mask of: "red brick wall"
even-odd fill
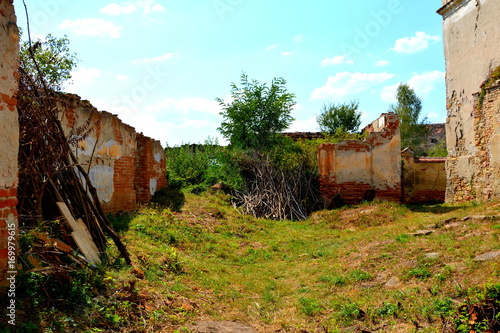
[[[107,212],[114,213],[122,211],[131,211],[135,210],[137,201],[134,186],[135,156],[123,156],[116,161],[115,160],[114,166],[113,185],[114,189],[112,198],[110,202],[102,202],[103,209]]]
[[[14,188],[4,188],[0,189],[0,286],[4,286],[6,281],[7,270],[16,271],[15,262],[16,259],[12,260],[12,248],[9,249],[9,245],[14,245],[16,246],[15,250],[17,251],[17,238],[18,234],[17,229],[17,220],[18,216],[16,207],[17,203],[17,188],[13,187]],[[16,236],[16,241],[9,243],[9,236]]]
[[[135,188],[137,195],[137,199],[138,203],[146,203],[150,201],[155,191],[167,187],[166,172],[166,160],[164,151],[159,142],[143,135],[142,133],[136,135],[137,149],[135,171]]]

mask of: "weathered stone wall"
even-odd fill
[[[414,156],[414,152],[409,148],[402,151],[403,167],[403,199],[405,203],[437,203],[444,202],[446,189],[446,175],[445,166],[446,158],[418,158]]]
[[[17,202],[18,168],[17,158],[19,145],[19,128],[16,96],[18,88],[18,75],[17,71],[18,61],[18,47],[19,35],[13,6],[11,1],[0,1],[0,286],[6,286],[7,271],[16,271],[15,263],[16,259],[12,252],[18,248],[12,247],[16,242],[18,234],[17,212],[16,208]],[[15,240],[9,244],[9,236],[14,236]]]
[[[67,135],[70,135],[71,131],[80,127],[91,126],[92,130],[86,138],[80,142],[75,152],[79,161],[88,172],[92,183],[96,188],[104,210],[108,212],[130,211],[136,209],[138,203],[144,203],[149,201],[153,192],[166,186],[166,174],[164,153],[160,143],[152,139],[136,133],[134,128],[122,122],[116,115],[103,111],[99,111],[91,105],[88,101],[84,101],[78,96],[70,94],[61,95],[58,105],[62,115],[62,123]]]
[[[449,156],[446,167],[447,173],[447,184],[446,201],[463,201],[476,199],[474,178],[481,165],[476,163],[475,157],[481,148],[476,145],[476,137],[473,111],[474,101],[473,94],[479,92],[481,84],[488,76],[490,72],[500,64],[500,28],[498,28],[498,14],[500,10],[500,1],[494,0],[443,0],[443,7],[437,11],[443,18],[443,26],[444,48],[446,60],[447,120],[446,136]]]
[[[370,132],[365,141],[351,140],[333,144],[321,144],[318,151],[318,157],[320,180],[320,190],[328,205],[333,201],[337,200],[349,204],[353,204],[375,198],[392,201],[401,201],[402,194],[401,181],[401,147],[398,116],[392,113],[384,114],[365,129]]]
[[[500,199],[500,100],[500,84],[497,80],[496,83],[489,88],[485,88],[482,94],[476,94],[474,104],[474,125],[476,153],[474,157],[474,164],[478,166],[474,171],[472,187],[472,193],[479,201],[496,200]]]

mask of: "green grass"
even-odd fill
[[[129,267],[111,264],[105,273],[108,301],[99,303],[102,309],[90,308],[90,314],[125,330],[141,332],[156,331],[170,327],[169,332],[188,332],[187,327],[198,318],[247,322],[263,333],[281,330],[288,332],[339,332],[357,323],[386,332],[415,332],[416,322],[420,332],[439,332],[442,317],[451,322],[460,303],[474,295],[487,283],[499,283],[500,269],[496,261],[475,262],[475,255],[498,249],[498,221],[471,222],[456,228],[438,228],[432,235],[416,237],[411,233],[429,225],[438,225],[448,218],[477,214],[497,215],[499,208],[493,204],[406,206],[389,203],[368,203],[355,207],[314,213],[309,220],[298,222],[256,219],[237,213],[224,195],[205,193],[201,195],[186,193],[184,206],[180,212],[173,212],[168,209],[144,208],[135,215],[114,221],[133,258],[134,266],[144,272],[144,278],[138,278]],[[431,252],[440,253],[437,258],[429,259],[424,255]],[[109,249],[111,259],[118,255],[111,245]],[[391,279],[398,281],[393,287],[385,285]],[[84,321],[79,324],[80,331],[89,326]],[[97,323],[94,328],[104,328],[109,326]],[[129,310],[124,307],[123,300],[129,302]],[[134,284],[133,290],[127,287],[132,280]]]

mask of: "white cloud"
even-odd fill
[[[266,51],[270,51],[275,49],[279,47],[280,44],[273,44],[269,46],[266,48]]]
[[[433,91],[436,87],[437,84],[444,84],[445,77],[445,73],[435,70],[437,71],[428,72],[421,74],[415,74],[406,82],[415,92],[418,97],[422,98],[426,98],[429,92]],[[388,103],[396,103],[396,95],[397,89],[400,83],[397,84],[386,86],[382,89],[381,96],[382,100]]]
[[[123,122],[134,127],[137,132],[142,132],[146,135],[158,140],[164,145],[168,143],[171,145],[192,142],[203,142],[207,137],[207,132],[212,136],[216,136],[221,144],[226,143],[224,139],[218,134],[217,129],[221,121],[221,116],[217,115],[220,109],[216,101],[202,98],[191,97],[193,98],[177,99],[169,98],[151,105],[141,106],[130,104],[125,104],[102,100],[93,100],[93,104],[101,110],[105,110],[109,112],[117,114]],[[169,114],[181,115],[174,123],[168,115]]]
[[[145,0],[143,1],[125,2],[121,4],[112,3],[102,8],[100,12],[105,14],[117,16],[118,15],[131,14],[139,10],[142,10],[144,14],[148,14],[152,12],[162,12],[166,11],[166,8],[159,4],[155,4],[155,0]]]
[[[395,103],[396,101],[396,95],[397,89],[400,84],[401,83],[397,83],[397,84],[386,86],[382,89],[381,94],[381,98],[384,102],[391,103]]]
[[[169,98],[159,102],[148,108],[148,111],[153,112],[162,112],[166,111],[187,113],[194,112],[198,112],[214,114],[219,114],[221,108],[218,102],[214,100],[210,100],[202,98],[192,97],[194,98],[187,98],[179,100],[171,98]]]
[[[129,77],[126,75],[118,75],[117,74],[116,79],[120,81],[127,80]]]
[[[390,62],[386,60],[379,60],[377,61],[376,61],[375,65],[378,67],[382,67],[386,66],[390,64]]]
[[[308,119],[300,120],[294,120],[290,126],[286,131],[287,132],[313,132],[317,131],[318,127],[316,116],[313,117]]]
[[[293,52],[289,51],[285,51],[287,52],[282,52],[281,55],[284,56],[292,56],[293,54]]]
[[[324,59],[321,63],[322,66],[335,65],[347,64],[351,64],[355,63],[351,60],[347,60],[347,56],[345,55],[339,55],[341,56],[336,56],[330,59]]]
[[[391,50],[400,53],[412,54],[426,50],[429,46],[430,41],[433,43],[438,42],[442,39],[438,36],[431,36],[423,32],[416,32],[416,35],[413,37],[407,37],[396,40],[395,45]]]
[[[81,67],[72,71],[71,74],[72,80],[64,85],[64,91],[70,93],[74,93],[78,94],[81,86],[85,85],[92,82],[97,78],[99,78],[102,74],[102,70],[95,68],[89,68]]]
[[[113,22],[102,19],[78,19],[73,21],[68,20],[64,20],[61,24],[58,25],[58,28],[63,29],[68,29],[80,35],[93,36],[98,36],[105,37],[111,39],[115,39],[120,37],[120,31],[122,28],[122,26],[116,26]]]
[[[301,35],[298,35],[294,36],[293,40],[296,42],[302,42],[304,39],[305,38]]]
[[[339,99],[347,95],[350,95],[362,92],[370,89],[394,77],[394,74],[385,72],[379,73],[361,73],[341,72],[343,73],[338,73],[334,76],[329,76],[325,85],[314,90],[311,95],[311,100],[330,98]]]
[[[445,73],[437,70],[434,71],[421,74],[416,74],[408,81],[408,85],[415,90],[416,94],[422,97],[426,97],[429,92],[435,89],[437,84],[444,83],[445,79]]]
[[[301,111],[302,109],[303,111],[303,105],[299,103],[296,103],[292,108],[292,113],[297,113]]]
[[[75,84],[86,84],[91,82],[95,79],[101,76],[102,72],[100,69],[94,68],[86,68],[83,67],[71,72],[72,78]]]
[[[134,60],[131,62],[135,65],[138,65],[155,62],[159,62],[167,60],[173,57],[174,55],[174,53],[168,53],[161,56],[156,57],[152,58],[145,58]]]

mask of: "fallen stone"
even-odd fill
[[[257,331],[252,327],[242,323],[226,321],[203,321],[197,323],[191,327],[193,330],[193,332],[200,333],[257,333]]]
[[[426,253],[424,256],[428,259],[438,259],[440,257],[440,253],[435,252],[433,253]]]
[[[494,251],[496,252],[492,252],[479,255],[474,258],[474,260],[479,261],[484,261],[492,259],[494,259],[500,256],[500,251]]]
[[[464,226],[465,225],[461,222],[455,222],[445,225],[445,228],[448,229],[460,227]]]
[[[415,236],[421,236],[428,235],[434,233],[435,230],[419,230],[417,231],[411,235]]]
[[[395,287],[398,285],[400,281],[398,277],[393,277],[388,281],[386,282],[385,286],[390,288]]]
[[[488,221],[497,220],[498,218],[498,216],[482,215],[472,215],[470,216],[466,216],[460,220],[463,221],[473,220],[480,221]]]

